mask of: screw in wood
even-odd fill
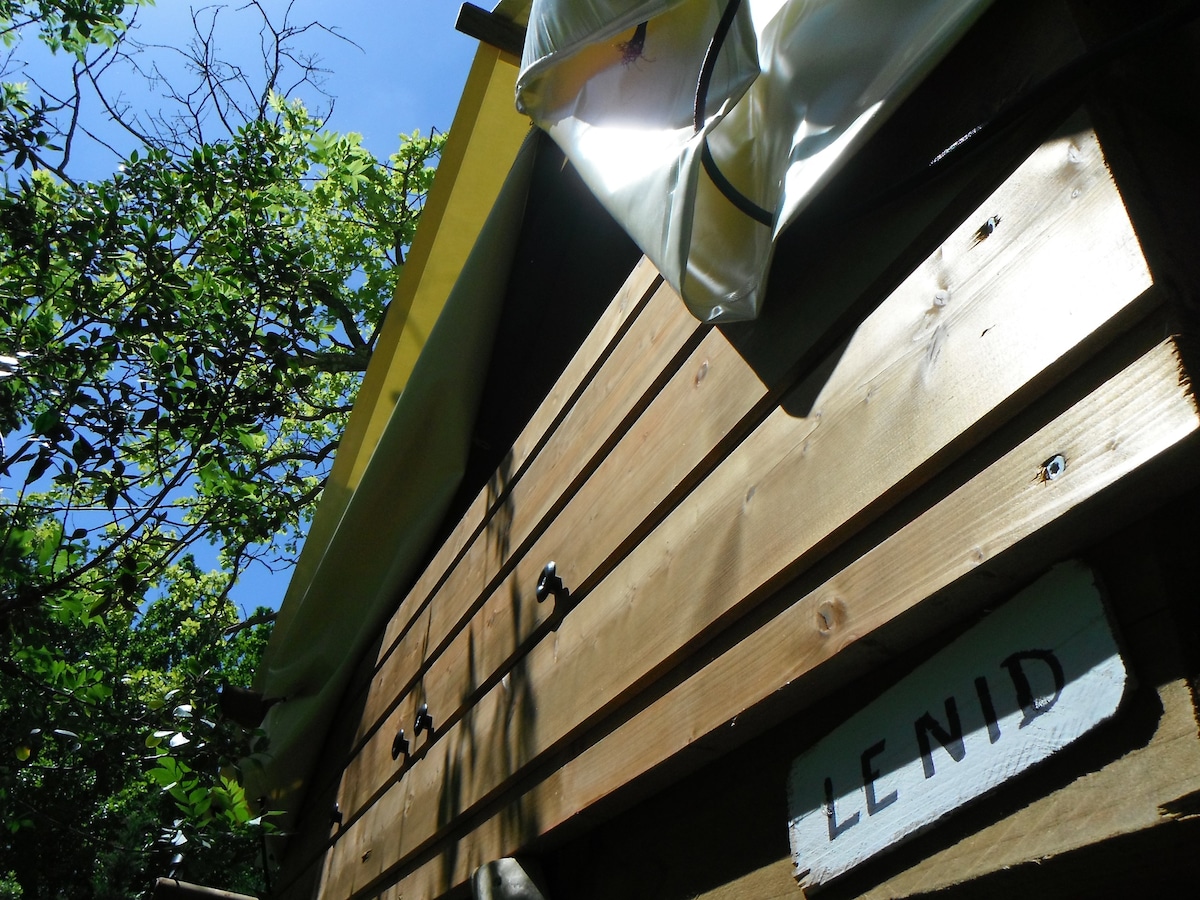
[[[1056,454],[1042,464],[1041,469],[1042,480],[1047,481],[1057,480],[1065,471],[1066,465],[1066,458],[1061,454]]]
[[[1001,222],[1001,218],[997,215],[993,215],[986,220],[977,230],[975,234],[974,243],[977,243],[986,239],[993,233]]]

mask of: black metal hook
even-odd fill
[[[434,728],[434,724],[432,716],[428,712],[427,704],[422,703],[416,713],[416,717],[414,727],[414,734],[418,735],[423,731],[429,731],[432,735]]]
[[[410,745],[403,729],[400,729],[392,744],[391,751],[391,756],[393,760],[397,760],[402,753],[407,760],[410,753]]]
[[[538,581],[535,591],[536,598],[539,603],[544,601],[548,596],[553,596],[556,602],[569,600],[570,592],[565,586],[561,578],[557,574],[555,561],[550,561],[545,566]]]

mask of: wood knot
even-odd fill
[[[828,635],[845,623],[846,615],[845,605],[839,598],[827,598],[818,605],[816,619],[818,631],[823,635]]]

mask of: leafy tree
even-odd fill
[[[232,769],[243,739],[238,728],[218,717],[216,687],[221,680],[243,681],[265,642],[270,625],[236,630],[237,611],[221,594],[221,578],[186,559],[174,568],[169,595],[152,604],[143,617],[119,609],[83,627],[78,618],[51,608],[26,608],[9,619],[27,639],[9,642],[2,696],[0,775],[4,831],[0,844],[0,868],[26,897],[127,897],[139,895],[150,885],[149,876],[174,871],[184,880],[207,881],[218,871],[222,886],[254,893],[263,888],[252,816]]]
[[[38,168],[0,196],[0,312],[9,377],[0,382],[0,404],[6,436],[0,473],[24,481],[0,506],[0,544],[6,577],[0,608],[67,603],[96,614],[115,604],[136,608],[170,565],[200,539],[218,544],[229,585],[252,559],[271,565],[290,559],[299,527],[312,508],[391,297],[397,250],[410,242],[438,140],[409,138],[387,166],[380,165],[353,136],[325,132],[300,104],[276,100],[277,121],[250,121],[227,141],[202,145],[183,157],[161,148],[131,153],[121,172],[108,180],[73,186]]]
[[[282,88],[310,85],[317,65],[290,43],[319,25],[275,24],[257,2],[265,45],[262,84],[216,57],[212,11],[182,53],[197,85],[178,88],[152,67],[175,111],[137,117],[103,92],[104,73],[119,62],[144,65],[127,22],[136,5],[113,0],[0,0],[0,39],[9,44],[32,33],[71,66],[70,93],[32,95],[14,80],[0,84],[0,556],[0,870],[0,896],[17,884],[26,896],[127,897],[170,868],[202,882],[223,871],[222,887],[255,890],[256,826],[232,768],[246,737],[216,714],[217,683],[248,685],[269,628],[241,626],[229,593],[247,566],[288,567],[329,470],[339,435],[377,338],[430,181],[442,137],[402,136],[399,152],[380,162],[351,134],[336,133]],[[81,134],[85,84],[134,145],[110,178],[75,179],[70,155]],[[206,572],[196,559],[217,559],[217,569]]]

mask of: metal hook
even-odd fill
[[[553,596],[556,602],[569,600],[570,592],[565,586],[563,582],[556,572],[556,565],[555,561],[550,561],[544,567],[535,590],[535,595],[538,602],[543,602],[548,596]]]
[[[417,711],[414,727],[414,734],[418,735],[423,731],[428,731],[432,734],[434,727],[434,723],[432,717],[428,711],[427,704],[422,703]]]
[[[391,757],[395,761],[402,753],[407,760],[410,753],[410,746],[404,730],[400,729],[393,742],[391,749]]]

